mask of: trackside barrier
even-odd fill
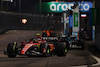
[[[64,25],[60,22],[60,18],[62,17],[58,16],[50,16],[42,15],[32,14],[20,13],[16,13],[10,12],[0,11],[0,33],[2,33],[3,32],[11,29],[12,30],[41,30],[50,29],[57,30],[61,30],[64,28],[62,26]],[[27,19],[27,23],[25,24],[22,23],[22,19]]]
[[[89,51],[90,52],[95,55],[99,54],[99,51],[95,43],[96,42],[94,42],[91,40],[87,41],[89,40],[85,41],[85,49]]]

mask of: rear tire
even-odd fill
[[[50,56],[50,48],[47,43],[44,43],[40,45],[40,52],[41,54],[42,52],[43,56],[47,57]],[[44,53],[43,52],[44,49],[46,49],[46,52]]]
[[[17,47],[16,49],[17,43],[9,43],[7,47],[7,53],[8,57],[16,57],[17,51]]]
[[[69,45],[65,42],[58,42],[56,45],[55,49],[57,54],[57,56],[66,56],[66,55],[68,51],[68,47],[66,46]]]
[[[50,55],[50,47],[48,46],[46,50],[45,57],[49,57]]]

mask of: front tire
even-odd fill
[[[13,43],[9,43],[7,47],[7,53],[8,57],[16,57],[17,51],[17,47],[16,49],[17,43],[15,42]]]
[[[59,42],[56,44],[56,48],[55,46],[56,50],[57,56],[66,56],[66,55],[68,51],[67,45],[69,45],[65,42]]]

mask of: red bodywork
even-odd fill
[[[24,55],[27,50],[31,47],[35,45],[38,47],[41,43],[46,43],[46,41],[44,41],[44,40],[40,38],[42,40],[37,42],[38,43],[33,43],[33,41],[30,41],[30,43],[26,43],[24,42],[20,45],[24,45],[23,49],[21,51],[21,55]],[[56,46],[52,44],[48,44],[50,48],[50,51],[54,51],[53,50],[55,47]]]
[[[26,51],[31,47],[35,45],[38,45],[38,43],[27,43],[29,44],[25,44],[24,48],[21,50],[21,54],[25,54]]]
[[[47,36],[49,36],[51,35],[49,34],[54,32],[51,30],[44,30],[43,32],[47,34]]]

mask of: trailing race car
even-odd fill
[[[60,46],[58,47],[56,43],[56,46],[54,44],[50,43],[49,43],[41,38],[42,37],[38,37],[36,38],[31,39],[29,43],[22,42],[22,43],[20,47],[18,47],[16,42],[12,43],[9,43],[7,47],[8,48],[4,50],[4,54],[8,55],[8,57],[16,57],[17,53],[19,55],[26,55],[30,57],[30,56],[35,55],[42,56],[40,55],[44,56],[48,56],[53,55],[57,53],[57,56],[59,51],[63,52],[60,54],[58,55],[63,55],[66,56],[65,52],[66,53],[67,53],[65,47],[63,47],[63,45],[65,45],[64,43],[61,48]],[[54,48],[56,47],[56,49]],[[59,49],[60,48],[62,49]]]
[[[58,37],[56,37],[54,32],[51,30],[44,30],[42,34],[42,38],[45,40],[50,42],[51,40],[52,42],[58,40]]]
[[[74,36],[72,35],[68,37],[69,47],[70,48],[79,48],[84,49],[84,40],[78,39]]]

